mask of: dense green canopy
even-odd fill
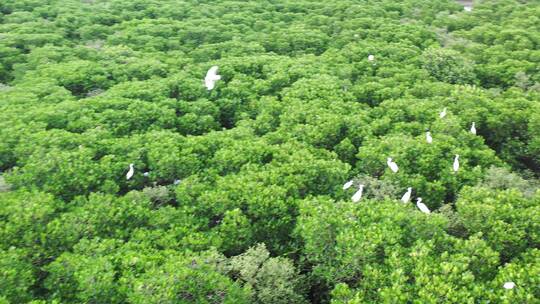
[[[455,0],[268,0],[246,1],[215,0],[1,0],[0,9],[0,303],[258,303],[262,304],[287,303],[540,303],[540,1],[481,0],[468,13]],[[208,69],[216,64],[221,78],[213,90],[206,90],[203,80]],[[365,186],[362,199],[355,204],[350,198],[361,183]],[[432,213],[421,213],[414,203],[420,196]],[[405,205],[399,199],[411,186],[413,199]],[[387,167],[388,156],[400,166],[396,174]],[[460,170],[451,170],[455,154],[460,154]],[[126,180],[129,163],[135,165],[134,177]],[[432,132],[433,144],[426,143],[426,130]],[[504,282],[515,282],[514,289],[503,289]],[[355,183],[349,190],[341,187],[350,179]],[[468,131],[474,121],[478,134]],[[441,119],[438,113],[447,108],[447,115]]]

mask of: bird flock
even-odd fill
[[[360,184],[358,189],[351,198],[353,202],[357,202],[361,200],[365,184]],[[428,214],[432,213],[427,206],[422,202],[422,198],[418,196],[417,200],[416,205],[421,212]],[[387,157],[387,165],[393,173],[397,173],[399,171],[399,167],[395,161],[391,157]],[[408,187],[401,199],[402,203],[407,203],[410,201],[412,193],[412,187]],[[454,174],[458,172],[460,167],[459,154],[455,154],[453,163],[452,170]],[[433,143],[433,138],[431,133],[428,129],[426,132],[426,141],[429,145]],[[353,186],[354,182],[353,180],[348,180],[343,186],[343,190],[347,190]],[[469,132],[475,135],[477,134],[476,125],[473,121]],[[447,108],[445,107],[439,114],[439,118],[442,119],[447,115]],[[373,55],[368,56],[368,60],[372,61],[374,59]]]
[[[209,91],[215,88],[216,81],[221,80],[221,75],[217,74],[219,67],[217,66],[212,66],[207,72],[203,82],[205,86]],[[416,207],[422,212],[429,215],[431,212],[427,205],[423,203],[421,197],[416,197]],[[359,202],[362,197],[365,185],[361,183],[358,188],[351,198],[354,203]],[[387,165],[393,173],[397,173],[400,170],[397,164],[391,157],[387,157]],[[412,194],[412,187],[408,187],[406,191],[401,198],[402,203],[406,204],[410,201]],[[454,158],[452,169],[454,173],[458,172],[460,166],[459,161],[459,154],[456,154]],[[130,163],[126,176],[126,180],[130,180],[134,175],[135,171],[134,164]],[[504,283],[503,288],[509,290],[515,288],[516,284],[510,281]],[[430,131],[426,131],[426,141],[429,145],[433,143],[433,138]],[[353,180],[349,180],[343,185],[342,189],[347,190],[353,186],[354,182]],[[439,114],[439,118],[442,119],[447,115],[447,108],[445,107]],[[475,135],[477,134],[475,122],[472,122],[470,132]],[[368,61],[375,61],[375,56],[370,54],[368,57]],[[180,184],[180,179],[174,180],[174,185]],[[148,177],[150,173],[144,171],[143,176]]]
[[[207,72],[204,79],[204,85],[209,91],[214,89],[217,81],[221,79],[221,75],[218,75],[219,66],[212,66]],[[391,157],[387,157],[387,165],[393,173],[397,173],[400,170],[397,164]],[[353,194],[352,198],[353,202],[358,202],[362,197],[364,185],[360,183],[358,190]],[[423,213],[430,213],[430,211],[426,205],[420,201],[423,199],[419,197],[417,200],[417,206]],[[405,204],[410,200],[413,188],[409,187],[401,199]],[[126,180],[130,180],[134,175],[135,171],[134,164],[130,163],[126,176]],[[453,172],[457,173],[459,169],[459,155],[456,153],[453,164]],[[426,132],[426,141],[429,145],[433,143],[433,138],[431,133],[428,129]],[[355,183],[351,180],[343,184],[343,190],[347,190]],[[439,118],[443,119],[447,114],[447,108],[445,107],[439,114]],[[476,125],[473,121],[470,130],[471,133],[476,135]],[[367,59],[371,62],[375,60],[375,55],[370,54]],[[180,179],[176,179],[173,184],[177,185],[180,183]],[[143,176],[147,177],[151,174],[144,171]]]
[[[355,203],[359,202],[362,197],[365,185],[364,184],[360,184],[357,191],[353,195],[351,199]],[[422,212],[426,214],[430,214],[431,210],[422,202],[422,198],[418,197],[416,200],[416,205],[418,209]],[[397,173],[400,170],[397,164],[391,157],[387,157],[387,165],[393,173]],[[412,187],[408,187],[406,191],[401,198],[402,203],[406,204],[410,201],[412,194]],[[454,158],[452,169],[453,173],[457,173],[460,167],[459,158],[459,154],[456,154]],[[515,288],[516,284],[512,281],[508,281],[503,284],[503,288],[507,290],[511,290]],[[354,185],[354,181],[349,179],[343,186],[343,190],[346,190],[350,188]],[[426,131],[426,142],[430,145],[433,141],[433,139],[430,131]],[[472,122],[470,130],[472,134],[477,135],[475,122]],[[447,108],[445,108],[438,114],[441,119],[447,115]],[[373,59],[369,59],[370,61]]]

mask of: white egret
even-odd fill
[[[411,187],[406,188],[408,189],[406,193],[402,196],[401,201],[404,203],[410,202],[409,201],[411,197],[412,189]]]
[[[347,182],[343,185],[343,190],[347,190],[349,188],[353,185],[353,180],[351,180]]]
[[[143,175],[144,177],[148,177],[149,176],[149,172],[144,172]]]
[[[423,203],[422,202],[422,198],[417,198],[417,200],[416,204],[419,209],[424,213],[429,214],[431,213],[428,207]]]
[[[513,282],[509,281],[510,282],[505,282],[503,286],[506,289],[512,289],[517,285]]]
[[[440,112],[439,116],[440,118],[444,118],[447,114],[447,109],[446,106],[443,110],[443,111]]]
[[[175,181],[174,179],[174,185],[179,185],[181,181],[180,179],[176,179]]]
[[[475,135],[477,134],[475,124],[475,122],[472,122],[472,125],[470,129],[470,132]]]
[[[393,159],[389,157],[387,159],[387,164],[391,170],[395,173],[397,173],[399,169],[397,164],[391,160]]]
[[[222,76],[218,75],[217,76],[218,66],[212,66],[208,71],[206,75],[204,80],[205,82],[205,86],[206,86],[208,90],[212,90],[215,86],[216,81],[221,79],[221,77]]]
[[[129,166],[129,170],[126,175],[126,179],[128,180],[132,178],[134,174],[134,165],[132,162]]]
[[[369,62],[370,61],[374,61],[375,60],[375,56],[370,54],[368,57]]]
[[[455,171],[456,173],[459,169],[460,164],[459,163],[459,156],[457,153],[454,159],[453,168],[454,173]]]
[[[431,135],[430,131],[427,131],[426,134],[426,140],[428,144],[431,144],[433,141],[432,135]]]
[[[472,6],[465,5],[464,8],[465,11],[467,12],[471,12],[472,10]]]
[[[361,199],[363,192],[364,185],[362,183],[359,187],[358,191],[352,196],[352,201],[356,203],[357,202]]]

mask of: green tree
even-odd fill
[[[227,272],[252,290],[253,294],[252,303],[307,303],[303,295],[303,279],[298,273],[291,261],[285,258],[271,257],[264,244],[260,244],[255,247],[248,249],[245,253],[231,258],[226,265]]]
[[[36,281],[35,270],[31,263],[27,258],[27,253],[23,250],[12,247],[6,250],[0,249],[0,273],[1,277],[0,282],[0,301],[5,301],[5,303],[20,303],[28,301],[33,298],[32,288]]]
[[[431,49],[426,49],[422,55],[423,68],[428,71],[431,76],[438,80],[454,84],[471,84],[475,82],[474,66],[473,63],[465,58],[456,51],[439,48],[429,48]]]

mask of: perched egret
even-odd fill
[[[424,213],[429,214],[431,213],[429,209],[425,204],[421,202],[422,200],[422,198],[417,198],[417,200],[416,204],[419,209]]]
[[[510,281],[511,282],[505,282],[503,286],[506,289],[513,289],[516,285],[515,283]]]
[[[205,82],[205,86],[206,86],[208,90],[212,90],[215,86],[216,81],[221,79],[221,77],[222,76],[218,75],[217,76],[218,66],[212,66],[208,71],[204,80]]]
[[[132,162],[129,166],[129,170],[126,175],[126,179],[128,180],[132,178],[134,174],[134,165]]]
[[[148,177],[149,176],[149,172],[144,172],[143,175],[144,177]]]
[[[472,122],[472,127],[471,125],[470,132],[475,135],[476,135],[477,132],[476,131],[475,122]]]
[[[370,54],[368,57],[369,62],[370,61],[374,61],[375,60],[375,56]]]
[[[444,110],[440,112],[439,116],[440,118],[444,118],[446,116],[447,112],[447,108],[446,107],[443,109]]]
[[[343,185],[343,190],[347,190],[349,188],[353,185],[353,180],[351,180],[347,182]]]
[[[430,131],[427,131],[426,134],[426,139],[427,143],[431,144],[433,141],[432,135],[431,135]]]
[[[456,172],[459,170],[459,156],[457,153],[454,159],[453,167],[453,171]]]
[[[387,164],[391,170],[395,173],[397,173],[399,169],[397,164],[391,160],[393,159],[389,157],[387,159]]]
[[[363,192],[364,185],[362,183],[359,187],[358,191],[352,196],[352,201],[356,203],[357,202],[361,199]]]
[[[410,202],[409,201],[411,197],[412,189],[411,187],[406,188],[408,189],[406,193],[402,196],[401,201],[404,203]]]

